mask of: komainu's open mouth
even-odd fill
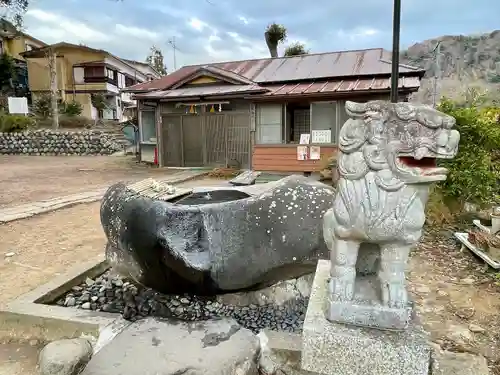
[[[402,169],[405,169],[421,177],[417,177],[418,182],[426,182],[444,180],[448,172],[446,168],[438,167],[437,164],[437,158],[431,157],[424,157],[420,159],[415,158],[410,156],[399,156],[398,159],[398,163]]]
[[[419,168],[423,169],[436,168],[437,166],[437,161],[435,158],[425,157],[421,159],[418,160],[412,157],[407,156],[403,156],[398,158],[401,163],[406,166],[412,168]]]

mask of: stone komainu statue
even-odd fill
[[[333,207],[327,211],[324,217],[324,239],[331,252],[331,262],[330,297],[332,301],[348,302],[353,299],[358,253],[361,244],[375,244],[379,246],[377,275],[380,282],[381,306],[398,309],[405,308],[408,302],[405,284],[405,269],[410,249],[419,240],[425,220],[425,208],[431,183],[446,179],[447,169],[436,167],[436,158],[453,158],[458,151],[459,133],[454,129],[455,119],[427,106],[379,101],[364,103],[346,102],[346,110],[351,118],[345,123],[340,132],[338,166],[340,175]]]

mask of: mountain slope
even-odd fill
[[[422,87],[417,96],[419,101],[431,102],[434,89],[434,77],[437,72],[439,79],[437,87],[438,97],[442,95],[454,97],[463,93],[466,88],[474,87],[482,90],[486,89],[496,96],[500,91],[500,29],[489,33],[473,35],[444,36],[414,44],[401,54],[401,61],[408,64],[426,69],[427,73],[422,83]],[[437,70],[435,46],[440,42],[439,71]]]

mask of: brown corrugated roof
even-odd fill
[[[322,81],[310,83],[293,83],[273,85],[269,85],[263,86],[270,91],[261,96],[268,97],[283,97],[299,95],[310,95],[353,92],[361,92],[383,90],[389,90],[391,83],[390,77],[386,78],[351,78]],[[399,80],[399,89],[406,89],[410,91],[416,91],[420,86],[420,81],[419,77],[401,77]]]
[[[210,96],[217,96],[230,94],[263,93],[269,90],[268,89],[256,85],[219,85],[215,86],[197,86],[181,88],[172,90],[158,91],[135,95],[135,98],[144,99],[158,99],[181,98],[191,97]]]
[[[380,48],[354,51],[346,51],[312,54],[290,57],[247,60],[209,64],[204,64],[207,66],[219,68],[242,76],[256,83],[263,84],[267,83],[335,78],[354,76],[364,76],[391,75],[390,53]],[[129,87],[129,91],[141,91],[164,90],[170,87],[180,80],[193,73],[204,65],[193,65],[183,67],[169,75],[153,81],[147,82]],[[420,75],[423,71],[417,68],[404,65],[400,65],[400,74]]]

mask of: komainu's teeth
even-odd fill
[[[425,157],[426,153],[427,153],[427,149],[424,147],[420,147],[415,151],[414,156],[416,160],[420,160]]]

